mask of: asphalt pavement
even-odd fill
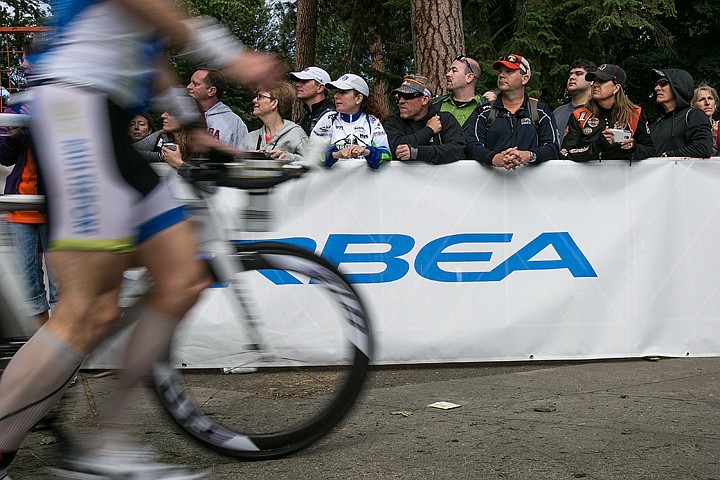
[[[363,396],[346,420],[325,439],[297,454],[274,461],[244,462],[208,451],[183,435],[171,424],[152,395],[143,393],[133,402],[131,434],[135,440],[156,450],[166,462],[186,464],[194,468],[210,468],[212,479],[466,479],[720,479],[720,358],[665,358],[655,362],[638,359],[584,362],[519,363],[382,367],[373,371]],[[118,383],[115,373],[86,371],[59,409],[62,427],[85,436],[97,430],[99,406]],[[50,431],[32,431],[10,470],[14,480],[51,478],[45,467],[58,464],[58,444]],[[461,406],[446,411],[427,406],[440,400]],[[214,388],[216,376],[208,375],[206,388]]]

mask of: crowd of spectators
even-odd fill
[[[693,77],[687,71],[671,68],[650,70],[648,80],[657,108],[657,119],[649,125],[646,113],[625,95],[626,72],[618,65],[596,63],[585,59],[577,59],[569,67],[566,89],[569,101],[553,110],[549,104],[528,95],[527,88],[532,76],[532,67],[528,59],[518,54],[508,54],[494,62],[491,67],[497,71],[496,85],[485,90],[478,85],[481,67],[475,59],[461,54],[453,58],[446,73],[445,93],[433,97],[433,86],[425,76],[407,74],[401,85],[389,93],[397,103],[396,111],[390,114],[382,101],[373,95],[366,79],[352,73],[345,74],[333,82],[327,71],[315,65],[288,74],[292,84],[285,82],[275,92],[258,92],[252,103],[252,112],[264,125],[250,134],[240,118],[220,101],[225,81],[219,73],[211,70],[197,70],[186,88],[205,115],[208,129],[217,139],[239,151],[269,151],[271,155],[291,161],[303,159],[311,151],[310,145],[319,142],[323,153],[320,160],[328,169],[340,160],[363,158],[372,170],[391,160],[446,164],[465,158],[487,165],[511,170],[553,159],[563,159],[582,162],[607,159],[635,161],[651,157],[707,158],[720,155],[719,117],[716,89],[704,84],[695,88]],[[130,124],[128,133],[151,160],[157,161],[163,150],[150,141],[139,142],[153,131],[150,117],[139,115]],[[296,124],[288,118],[294,100],[303,107]],[[178,159],[178,154],[165,152],[166,160]]]
[[[626,73],[621,66],[578,59],[570,65],[566,87],[569,101],[553,110],[548,103],[529,96],[526,90],[532,76],[532,68],[527,58],[517,54],[508,54],[491,64],[497,72],[496,86],[487,90],[479,88],[480,63],[462,54],[452,59],[446,74],[445,93],[432,97],[433,89],[426,77],[407,75],[400,86],[389,93],[397,100],[397,111],[391,115],[381,111],[368,111],[370,91],[366,80],[355,74],[347,74],[334,83],[321,67],[311,66],[290,75],[304,110],[298,122],[311,138],[325,142],[325,152],[321,161],[328,167],[343,159],[363,157],[374,170],[386,160],[419,161],[434,164],[450,163],[462,158],[473,159],[482,164],[511,170],[552,159],[563,159],[582,162],[607,159],[635,161],[655,157],[707,158],[720,155],[717,92],[709,85],[695,86],[692,76],[682,69],[650,69],[647,82],[657,106],[657,119],[650,125],[646,113],[625,94]],[[369,155],[365,147],[369,133],[386,135],[388,155]],[[358,135],[351,128],[360,129],[355,122],[363,116],[366,130]],[[463,134],[458,134],[455,123],[460,126]],[[331,98],[327,90],[336,90]]]

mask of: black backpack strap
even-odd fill
[[[539,123],[538,102],[536,99],[530,98],[528,100],[528,107],[530,115],[531,120],[537,132],[539,132]],[[493,105],[486,120],[486,128],[489,129],[494,121],[497,115],[497,110]]]
[[[436,105],[438,106],[442,104],[443,102],[449,98],[450,94],[449,93],[444,95],[433,98],[433,99],[431,103],[432,105]]]
[[[529,98],[528,105],[531,120],[536,130],[539,130],[539,122],[538,103],[537,99]]]
[[[491,106],[491,108],[485,123],[486,124],[486,128],[488,131],[494,122],[497,115],[497,109],[493,106]]]

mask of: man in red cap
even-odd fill
[[[551,108],[546,104],[530,98],[525,91],[531,76],[531,68],[527,59],[517,54],[503,55],[491,66],[498,71],[497,85],[500,93],[494,103],[477,109],[470,118],[466,139],[466,157],[474,159],[481,163],[513,170],[520,166],[559,158],[559,142],[557,130]]]

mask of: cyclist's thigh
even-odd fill
[[[114,325],[118,315],[118,299],[122,277],[122,273],[127,266],[129,255],[106,252],[71,251],[53,251],[48,254],[48,259],[56,274],[59,283],[62,287],[62,294],[56,308],[46,326],[57,336],[86,353],[90,352],[109,331]]]
[[[148,296],[147,303],[153,309],[175,318],[181,318],[194,303],[199,293],[210,284],[210,280],[205,263],[198,258],[196,241],[193,222],[185,220],[167,227],[147,239],[138,246],[138,256],[141,264],[147,267],[154,281],[154,286]]]
[[[142,213],[144,200],[155,195],[160,182],[153,170],[135,151],[127,134],[128,114],[110,102],[103,93],[92,90],[56,85],[43,85],[35,88],[32,117],[30,126],[41,175],[45,184],[48,204],[51,249],[120,252],[132,250],[137,239],[138,227],[146,219]],[[168,209],[179,206],[167,195],[161,209]]]

